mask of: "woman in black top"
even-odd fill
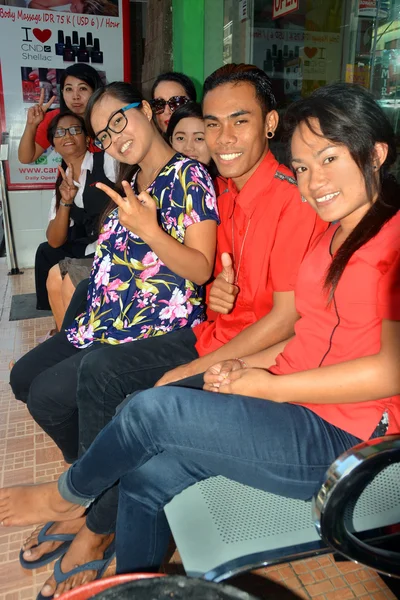
[[[46,233],[47,240],[38,247],[35,260],[35,279],[38,310],[50,310],[50,306],[46,286],[47,277],[50,269],[66,257],[78,258],[93,257],[98,235],[99,218],[108,204],[108,197],[94,186],[98,181],[112,186],[115,179],[114,162],[105,156],[104,152],[93,153],[88,150],[89,138],[86,133],[82,118],[70,112],[64,112],[56,116],[49,126],[48,137],[55,149],[63,158],[50,211],[48,227]]]

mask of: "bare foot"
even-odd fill
[[[40,543],[38,541],[38,536],[44,525],[40,525],[31,533],[22,546],[23,554],[23,558],[28,562],[32,561],[33,562],[39,560],[42,556],[50,553],[57,549],[63,542],[59,542],[50,540]],[[47,534],[76,534],[82,527],[85,521],[85,516],[72,521],[64,522],[56,522],[48,529]]]
[[[61,566],[62,573],[65,573],[79,566],[94,560],[104,559],[104,553],[114,538],[114,534],[108,535],[93,534],[84,524],[62,559]],[[87,570],[80,573],[73,575],[65,581],[57,585],[53,574],[46,582],[41,591],[42,595],[46,597],[54,595],[55,598],[67,591],[96,579],[98,572],[93,570]],[[111,569],[111,564],[107,571],[107,576],[115,575],[116,569],[114,560],[114,570]]]
[[[82,516],[86,509],[82,506],[70,503],[62,498],[58,491],[57,482],[53,482],[43,484],[28,486],[19,486],[0,489],[0,524],[3,526],[19,526],[30,525],[42,522],[53,521],[70,521]]]

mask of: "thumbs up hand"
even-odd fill
[[[222,269],[221,273],[217,276],[212,285],[209,297],[209,308],[212,310],[221,314],[228,314],[232,311],[239,289],[237,285],[235,285],[235,274],[231,258],[228,253],[222,253],[221,257]]]

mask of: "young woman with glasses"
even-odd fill
[[[108,202],[108,197],[93,186],[98,180],[112,186],[115,181],[115,162],[103,152],[93,153],[88,150],[90,139],[87,134],[83,118],[68,111],[59,114],[51,121],[48,131],[49,142],[61,156],[62,160],[49,215],[49,223],[46,233],[47,241],[39,245],[35,259],[35,277],[37,301],[37,308],[41,310],[52,309],[59,330],[66,307],[61,299],[61,288],[62,278],[69,270],[75,287],[79,282],[74,275],[74,266],[65,264],[58,268],[58,263],[67,257],[83,260],[88,259],[90,264],[84,263],[89,273],[99,231],[99,219]],[[48,283],[48,275],[53,266],[55,268]],[[50,295],[46,287],[46,283],[49,287]],[[81,268],[78,263],[79,273]]]
[[[166,132],[172,113],[181,106],[190,101],[196,102],[196,91],[192,80],[184,74],[176,72],[168,72],[159,75],[156,79],[151,90],[151,105],[157,125],[162,133]]]
[[[211,276],[215,254],[217,218],[215,193],[208,173],[200,163],[176,153],[164,140],[154,123],[151,107],[130,84],[115,82],[95,92],[88,104],[86,119],[89,134],[106,153],[122,163],[117,192],[102,183],[96,185],[108,194],[111,200],[99,237],[89,284],[86,309],[70,326],[34,349],[18,361],[11,372],[10,383],[17,399],[26,402],[31,415],[60,448],[67,462],[71,462],[86,451],[100,430],[112,419],[118,402],[106,394],[90,398],[82,391],[81,376],[85,374],[84,357],[96,351],[98,370],[109,375],[109,384],[118,386],[119,382],[112,374],[112,369],[119,360],[119,350],[128,349],[137,356],[153,383],[168,370],[193,358],[196,340],[192,327],[204,319],[204,284]],[[72,542],[61,563],[62,577],[51,578],[41,595],[48,596],[101,575],[102,570],[85,565],[95,559],[108,559],[115,529],[117,492],[116,487],[107,493],[87,517],[67,526],[54,524],[49,527],[49,534],[68,534]],[[21,560],[33,568],[49,562],[66,551],[66,546],[38,541],[39,527],[24,545]],[[142,372],[137,385],[149,388],[150,382]]]

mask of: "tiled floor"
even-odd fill
[[[55,478],[65,467],[60,453],[53,443],[32,420],[25,407],[14,399],[8,385],[9,361],[25,353],[36,345],[39,337],[44,335],[54,324],[51,318],[36,319],[12,322],[8,321],[12,294],[34,292],[33,271],[29,270],[22,275],[8,277],[5,259],[0,259],[0,486],[44,481]],[[329,555],[318,558],[259,570],[253,575],[234,582],[239,586],[249,589],[260,598],[266,598],[274,588],[274,582],[280,583],[296,594],[300,598],[316,600],[346,600],[359,597],[365,600],[388,600],[396,598],[374,572],[351,563],[335,563]],[[0,600],[33,600],[50,571],[50,566],[34,571],[26,571],[19,565],[18,556],[22,541],[33,528],[0,530]],[[175,571],[179,569],[179,556],[175,552],[168,570]]]

